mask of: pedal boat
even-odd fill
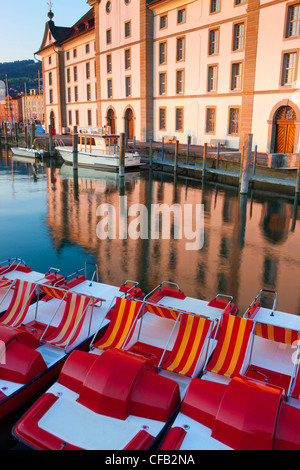
[[[277,293],[272,291],[276,297],[272,308],[262,307],[261,298],[264,288],[251,304],[242,318],[224,317],[220,325],[217,344],[212,355],[204,368],[201,378],[192,379],[174,423],[166,435],[160,448],[164,451],[179,450],[223,450],[227,449],[242,450],[300,450],[300,395],[299,346],[300,316],[277,311]]]
[[[101,322],[103,329],[109,322],[115,296],[125,296],[130,295],[139,297],[143,295],[136,282],[132,287],[129,282],[120,287],[112,286],[89,280],[83,275],[79,275],[77,270],[76,276],[67,278],[65,283],[58,287],[16,280],[14,292],[11,302],[7,310],[0,318],[0,419],[15,411],[40,393],[57,378],[64,362],[68,356],[75,348],[88,349],[90,343]],[[31,299],[34,295],[38,296],[37,302],[31,305]]]
[[[170,289],[161,284],[149,294],[147,300],[117,299],[111,322],[100,339],[98,334],[94,336],[89,352],[76,350],[70,354],[62,369],[58,379],[39,399],[15,426],[13,432],[15,438],[30,447],[40,450],[143,450],[155,447],[174,418],[191,380],[200,373],[205,362],[211,335],[215,334],[216,328],[222,316],[228,316],[236,310],[231,298],[222,301],[219,297],[211,302],[200,301],[186,297],[180,289]],[[187,311],[168,305],[187,302],[197,307],[197,313]]]
[[[0,314],[6,311],[11,301],[13,294],[14,284],[17,279],[29,282],[41,283],[45,284],[58,285],[62,282],[64,278],[59,272],[60,270],[56,268],[50,268],[47,273],[41,273],[36,271],[32,271],[30,267],[21,259],[17,258],[12,258],[0,263]],[[32,302],[36,301],[35,296],[32,301]]]

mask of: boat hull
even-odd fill
[[[117,154],[111,155],[106,154],[103,152],[94,150],[96,151],[91,153],[83,151],[78,151],[78,166],[82,167],[100,169],[111,169],[115,171],[119,171],[119,157]],[[142,166],[141,160],[138,154],[125,153],[125,161],[124,168],[131,168],[138,167]],[[70,147],[56,147],[56,150],[66,164],[73,165],[73,149]]]
[[[33,149],[22,148],[16,147],[12,147],[11,150],[14,156],[27,157],[25,158],[33,159],[40,158],[39,153],[37,150]]]

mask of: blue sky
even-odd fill
[[[33,55],[39,48],[43,38],[45,24],[48,19],[47,15],[49,8],[46,0],[0,0],[0,62],[9,62],[17,60],[34,59]],[[55,24],[59,26],[72,26],[82,16],[88,11],[90,7],[85,0],[52,0]]]

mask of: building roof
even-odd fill
[[[94,15],[94,8],[91,8],[86,14],[75,23],[72,27],[68,27],[56,26],[52,19],[53,15],[50,16],[50,20],[46,24],[46,26],[43,40],[38,52],[40,52],[44,49],[53,45],[53,44],[46,46],[45,45],[47,37],[48,29],[51,33],[57,45],[74,38],[88,31],[95,28]]]

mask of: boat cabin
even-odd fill
[[[91,153],[95,150],[100,151],[112,152],[114,153],[119,151],[119,136],[115,135],[111,135],[105,134],[106,135],[90,134],[79,134],[79,147],[80,151],[83,151]]]

